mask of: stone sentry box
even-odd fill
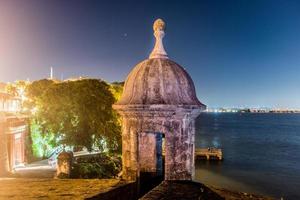
[[[164,148],[165,152],[165,172],[164,176],[165,180],[192,180],[194,175],[194,154],[195,148],[194,144],[195,132],[195,119],[205,107],[197,98],[193,82],[191,78],[183,67],[168,58],[163,46],[162,39],[165,34],[165,24],[161,19],[157,19],[153,25],[154,33],[156,40],[155,46],[149,58],[135,66],[126,79],[123,93],[121,98],[113,107],[119,112],[122,117],[122,147],[123,179],[130,181],[134,181],[138,180],[142,172],[162,174],[162,141],[162,136],[164,136],[165,144]]]

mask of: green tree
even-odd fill
[[[12,83],[8,83],[5,87],[5,91],[9,94],[13,96],[18,96],[18,94],[17,87]]]
[[[25,95],[25,90],[28,85],[29,85],[29,82],[27,81],[22,80],[18,80],[13,83],[9,83],[7,84],[5,89],[7,93],[8,93],[14,96],[19,97],[23,97],[24,93]]]
[[[124,83],[125,82],[114,82],[110,84],[111,88],[111,92],[112,92],[116,100],[116,101],[120,99],[123,91]]]
[[[42,79],[42,80],[35,81],[28,85],[25,90],[25,94],[27,98],[25,102],[24,103],[24,108],[32,114],[34,114],[35,110],[37,109],[39,100],[40,100],[42,95],[50,88],[50,86],[58,82],[54,82],[53,80],[46,79]]]
[[[25,91],[28,85],[29,85],[29,81],[18,80],[13,83],[11,83],[7,84],[5,88],[6,92],[10,94],[15,97],[17,97],[21,100],[20,102],[21,107],[21,111],[23,111],[24,102],[26,98],[25,95]]]
[[[41,127],[43,133],[48,134],[54,133],[57,139],[58,137],[60,143],[73,146],[83,146],[90,150],[96,147],[103,149],[107,148],[111,151],[120,151],[121,146],[120,123],[119,118],[115,111],[112,108],[112,104],[117,100],[112,91],[116,91],[110,85],[103,81],[94,79],[81,79],[83,80],[61,82],[57,83],[49,80],[43,80],[35,82],[27,89],[27,95],[30,100],[31,98],[31,106],[35,108],[35,120]]]

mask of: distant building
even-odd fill
[[[26,160],[25,151],[25,140],[29,132],[28,129],[28,120],[26,116],[20,114],[21,108],[21,99],[13,96],[5,92],[5,85],[7,84],[0,83],[0,176],[12,171],[16,166],[24,164]]]

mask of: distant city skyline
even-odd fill
[[[35,80],[50,77],[50,67],[53,67],[53,74],[57,79],[84,76],[103,79],[110,82],[117,81],[124,81],[127,75],[135,65],[149,56],[154,44],[153,32],[150,28],[155,18],[163,18],[166,24],[165,48],[171,59],[185,67],[194,81],[198,97],[202,102],[210,107],[255,107],[300,108],[300,2],[294,1],[271,1],[266,0],[242,1],[184,1],[102,1],[64,1],[54,0],[50,1],[30,0],[23,1],[11,0],[1,0],[0,8],[0,82],[12,82],[16,80]]]

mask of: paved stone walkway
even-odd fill
[[[114,188],[119,184],[120,180],[114,179],[44,179],[38,178],[34,179],[22,178],[0,178],[0,200],[30,200],[34,199],[43,200],[53,199],[62,200],[70,199],[79,200],[92,197],[100,193],[105,192]]]
[[[53,178],[55,175],[56,169],[48,164],[48,160],[43,160],[41,161],[35,162],[24,166],[18,167],[15,170],[14,175],[15,177],[24,178]]]

